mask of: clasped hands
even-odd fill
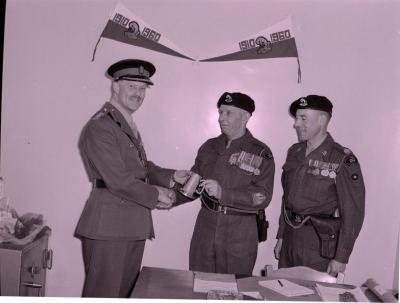
[[[155,186],[158,191],[158,203],[156,206],[157,209],[168,209],[172,207],[173,203],[177,202],[176,201],[176,194],[174,190],[167,188],[159,186]],[[187,179],[190,175],[190,171],[184,170],[178,170],[174,172],[173,177],[172,177],[175,182],[180,184],[184,184]]]
[[[174,190],[159,186],[155,186],[158,191],[158,203],[156,206],[157,209],[167,209],[171,208],[176,201],[176,193]],[[200,182],[199,186],[204,188],[208,195],[215,198],[220,199],[222,195],[222,188],[216,180],[209,179],[205,179]],[[173,176],[173,180],[177,183],[183,185],[190,176],[192,172],[185,170],[176,170]]]

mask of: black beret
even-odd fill
[[[332,116],[332,110],[333,106],[330,100],[324,96],[314,95],[308,95],[307,97],[303,97],[293,102],[290,106],[289,111],[292,116],[295,117],[298,109],[311,109],[318,110],[326,112],[331,116]]]
[[[107,70],[107,74],[116,81],[121,79],[126,80],[142,82],[146,83],[153,86],[153,82],[149,78],[155,73],[156,69],[152,63],[145,61],[137,59],[126,59],[117,62],[111,65]]]
[[[250,113],[251,114],[253,113],[255,109],[255,105],[253,99],[247,95],[237,92],[232,93],[226,92],[219,98],[217,105],[218,109],[221,105],[225,105],[234,106],[244,110]]]

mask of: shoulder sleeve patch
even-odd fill
[[[268,152],[264,155],[264,159],[265,158],[268,160],[273,158],[273,157],[272,153]]]
[[[268,149],[270,148],[263,148],[259,154],[262,157],[268,160],[273,158],[272,152]]]
[[[348,166],[350,166],[350,165],[358,163],[358,162],[357,158],[353,155],[352,154],[348,156],[347,156],[345,160],[345,164]]]

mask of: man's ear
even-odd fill
[[[247,124],[247,123],[251,116],[251,114],[246,111],[246,113],[245,111],[242,115],[242,121],[245,123],[243,124]]]
[[[118,81],[113,81],[112,84],[112,93],[114,94],[118,94],[120,87]]]

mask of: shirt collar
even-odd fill
[[[123,117],[130,126],[133,122],[133,119],[131,115],[119,104],[115,102],[116,103],[111,103],[110,101],[110,104],[116,108],[122,115]]]

